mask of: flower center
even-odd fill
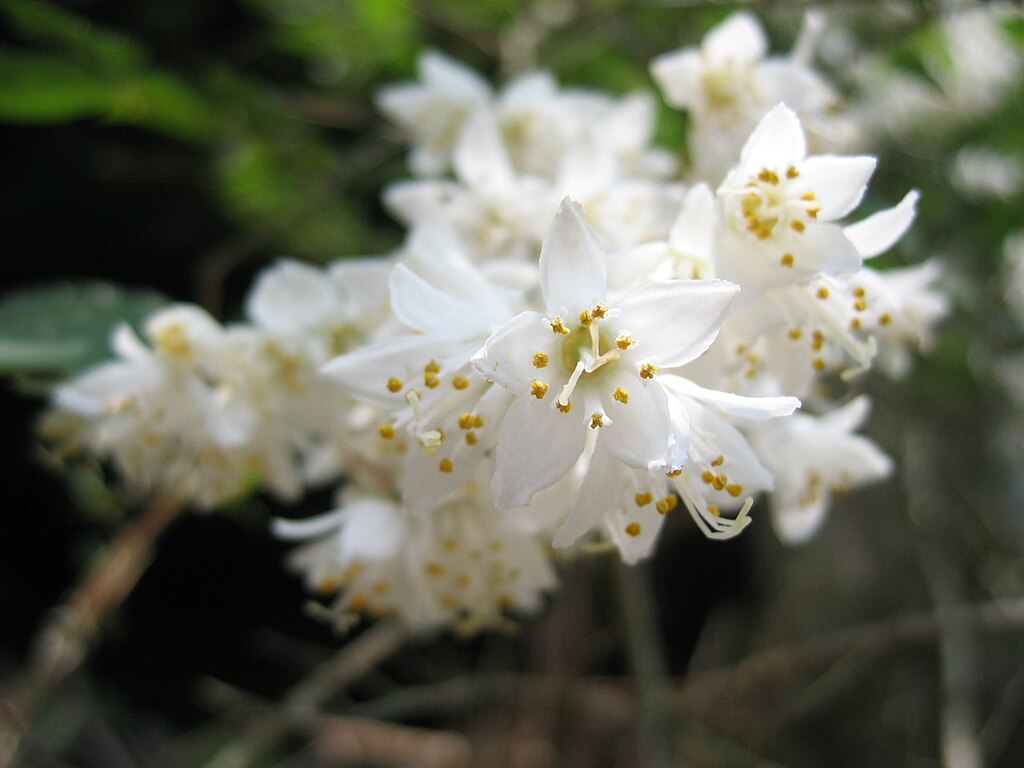
[[[775,236],[778,229],[788,227],[798,234],[804,232],[809,222],[816,219],[821,209],[814,192],[808,191],[797,196],[789,188],[789,182],[801,175],[799,169],[791,165],[783,176],[771,168],[764,168],[755,176],[751,177],[745,186],[726,190],[739,200],[739,215],[747,232],[762,240]]]
[[[558,395],[557,404],[564,408],[569,405],[569,400],[576,386],[583,376],[595,373],[608,363],[619,359],[621,352],[615,341],[608,338],[608,334],[601,332],[601,323],[609,309],[597,304],[594,309],[583,313],[580,327],[565,336],[561,346],[561,358],[565,371],[571,371],[567,382]]]

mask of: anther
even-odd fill
[[[453,469],[453,463],[450,457],[445,457],[440,460],[439,466],[439,471],[447,473],[451,473]]]
[[[784,253],[780,260],[780,265],[787,267],[792,267],[794,264],[794,257],[792,253]]]
[[[390,377],[387,381],[386,385],[389,392],[395,393],[400,392],[404,385],[403,382],[399,379],[395,377]]]
[[[629,535],[635,537],[639,536],[641,532],[641,527],[639,523],[635,522],[630,522],[625,528],[625,532]]]
[[[531,384],[531,394],[538,399],[543,399],[549,389],[549,385],[539,380],[533,380]]]
[[[741,495],[743,491],[742,485],[736,484],[727,484],[725,489],[729,495],[733,497],[737,497]]]
[[[395,431],[394,427],[390,424],[382,424],[378,430],[380,437],[386,439],[393,439],[395,436]]]
[[[802,221],[798,220],[794,220],[790,225],[792,229],[798,233],[802,233],[806,230],[806,225]]]
[[[470,383],[469,380],[465,377],[461,375],[457,375],[452,378],[452,386],[457,390],[462,390],[467,389]]]
[[[716,467],[720,466],[724,463],[725,459],[724,455],[719,455],[718,457],[710,462],[710,466]]]
[[[678,501],[675,495],[670,494],[658,500],[656,504],[656,508],[659,513],[663,515],[666,514],[676,508]]]
[[[635,502],[638,507],[642,507],[650,503],[653,499],[653,494],[649,492],[637,492],[635,495]]]
[[[591,414],[591,419],[590,428],[595,429],[604,426],[604,415],[600,412],[595,412]]]
[[[433,389],[440,385],[440,378],[436,372],[428,371],[424,373],[424,383],[427,387]]]
[[[556,407],[558,411],[564,414],[568,413],[572,410],[573,406],[572,401],[567,401],[564,405],[560,402],[556,401]]]
[[[543,352],[538,352],[533,355],[532,363],[533,361],[533,366],[539,369],[547,366],[549,362],[549,358],[547,354]]]
[[[549,320],[552,332],[557,334],[566,335],[570,333],[569,329],[564,324],[561,318],[557,314],[553,320]]]
[[[625,332],[620,332],[615,339],[616,346],[621,350],[625,350],[636,343],[636,338]]]
[[[645,363],[641,365],[639,373],[642,379],[653,379],[658,370],[659,369],[651,363]]]
[[[617,387],[612,393],[613,398],[617,401],[623,404],[627,404],[629,401],[629,391],[622,387]]]

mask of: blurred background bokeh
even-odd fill
[[[224,766],[410,765],[543,766],[1020,766],[1024,755],[1024,237],[1024,102],[1024,18],[1010,5],[867,0],[819,4],[827,23],[817,60],[866,130],[862,149],[881,158],[866,209],[890,206],[910,187],[922,190],[916,225],[884,261],[894,267],[939,257],[953,311],[907,379],[863,381],[876,406],[867,432],[897,461],[898,472],[884,483],[840,499],[816,540],[792,549],[778,543],[760,504],[745,535],[726,543],[707,541],[687,524],[669,526],[650,565],[626,575],[608,554],[563,565],[561,589],[518,632],[461,639],[443,634],[391,647],[371,626],[341,637],[305,613],[302,585],[281,566],[286,548],[267,532],[271,516],[327,509],[329,490],[289,511],[263,496],[175,522],[160,540],[151,566],[106,629],[91,658],[44,702],[18,758],[24,766]],[[198,302],[222,320],[239,317],[243,295],[259,269],[283,255],[318,263],[392,250],[404,234],[379,203],[382,186],[407,174],[404,138],[374,109],[374,93],[385,83],[412,78],[421,51],[439,49],[499,82],[537,66],[551,69],[561,82],[620,92],[653,88],[647,69],[652,56],[698,40],[737,6],[685,0],[176,0],[172,2],[1,0],[0,13],[0,232],[4,232],[0,303],[0,396],[5,428],[0,466],[0,686],[14,682],[51,610],[130,515],[94,475],[54,473],[33,431],[48,383],[104,357],[107,331],[116,318],[138,318],[164,299]],[[377,642],[380,662],[322,698],[323,720],[295,722],[286,697],[322,663]],[[793,45],[807,3],[752,2],[779,51]],[[662,106],[658,143],[682,148],[686,121]],[[281,733],[253,741],[253,732],[277,727]]]

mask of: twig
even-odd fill
[[[168,495],[154,500],[141,516],[122,529],[106,550],[87,571],[66,602],[55,609],[37,637],[32,658],[25,674],[0,710],[0,768],[11,764],[37,710],[66,677],[79,667],[93,647],[103,627],[133,590],[151,561],[156,541],[183,508],[180,502]]]
[[[319,708],[331,698],[368,672],[402,645],[406,636],[396,624],[380,623],[344,647],[334,656],[315,668],[285,695],[280,705],[265,710],[263,714],[250,718],[240,737],[217,752],[207,764],[208,768],[242,768],[250,764],[263,752],[274,746],[278,741],[318,712]],[[251,707],[247,705],[245,709],[251,713]]]
[[[617,570],[622,612],[627,642],[627,651],[634,677],[640,692],[641,709],[637,727],[637,740],[641,766],[648,768],[668,768],[673,762],[668,702],[671,690],[658,626],[648,565],[644,563],[634,566],[626,566],[618,561]]]

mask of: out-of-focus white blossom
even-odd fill
[[[952,164],[951,181],[958,192],[966,197],[976,199],[994,198],[1006,200],[1018,194],[1024,186],[1024,160],[1017,156],[998,152],[992,149],[974,146],[961,148],[957,153]]]

